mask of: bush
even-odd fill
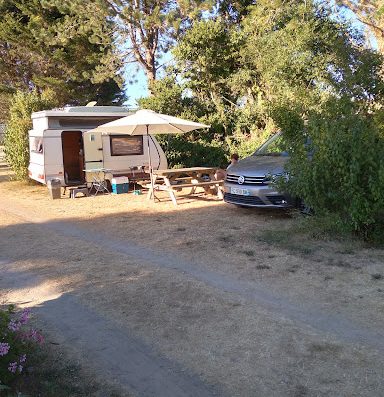
[[[25,309],[20,313],[16,313],[12,305],[6,310],[0,310],[0,391],[9,389],[18,377],[25,373],[25,370],[28,364],[29,356],[37,344],[43,342],[43,337],[38,332],[27,325],[30,318],[30,309]]]
[[[343,223],[366,240],[375,239],[380,235],[380,231],[383,227],[384,213],[382,204],[384,195],[384,137],[382,131],[382,111],[358,112],[352,104],[339,102],[337,106],[332,102],[321,112],[309,114],[307,125],[298,133],[296,124],[296,131],[288,126],[286,135],[292,148],[291,159],[287,169],[291,176],[287,188],[294,195],[300,197],[321,216],[325,215],[333,217],[336,223]]]
[[[248,134],[237,133],[232,137],[228,137],[227,140],[229,148],[230,153],[238,153],[240,158],[244,158],[249,156],[253,154],[268,138],[271,134],[269,130],[265,130],[261,131],[260,130],[256,130]]]
[[[42,94],[37,93],[36,91],[28,92],[23,92],[19,91],[13,96],[9,119],[7,125],[4,138],[4,143],[6,160],[9,165],[15,174],[15,178],[20,180],[27,179],[28,175],[29,151],[28,132],[32,127],[31,113],[36,111],[53,108],[56,104],[51,91],[47,91]]]
[[[226,153],[221,143],[214,140],[210,142],[207,142],[201,139],[194,141],[188,141],[185,136],[173,136],[165,137],[157,137],[166,155],[170,168],[175,167],[181,168],[185,167],[206,166],[224,166],[228,162]]]

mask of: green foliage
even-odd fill
[[[383,85],[380,74],[382,60],[378,54],[365,48],[362,37],[347,26],[333,20],[328,11],[311,2],[274,0],[270,1],[261,0],[244,23],[245,46],[241,50],[242,59],[253,67],[255,84],[249,87],[254,99],[258,98],[267,103],[267,113],[273,120],[275,125],[283,131],[290,148],[291,159],[287,169],[291,176],[285,188],[293,195],[302,198],[307,205],[314,209],[319,218],[333,218],[335,228],[348,228],[367,239],[375,237],[383,224],[382,199],[384,191],[383,170],[383,143],[380,123],[377,119],[381,113],[374,105],[382,101]]]
[[[174,136],[166,138],[162,137],[158,138],[162,147],[166,154],[169,163],[169,167],[174,168],[192,167],[201,166],[219,166],[223,167],[227,165],[228,161],[228,157],[221,144],[216,141],[207,142],[201,139],[190,141],[187,136],[181,135],[183,136]]]
[[[239,24],[243,18],[247,15],[249,11],[249,7],[255,3],[255,0],[218,0],[216,3],[216,7],[218,12],[227,23],[232,24]]]
[[[269,135],[268,131],[265,130],[261,131],[257,130],[249,134],[237,134],[227,139],[229,153],[238,153],[240,158],[244,158],[249,156],[254,153],[256,149],[260,147],[263,142],[267,139]]]
[[[240,124],[236,120],[244,114],[239,108],[237,94],[233,95],[229,85],[230,80],[238,65],[236,66],[237,42],[233,42],[230,27],[220,19],[197,22],[185,35],[174,50],[174,54],[176,62],[175,71],[180,80],[184,82],[184,95],[199,105],[193,109],[205,114],[206,122],[212,126],[209,132],[210,137],[215,136],[215,139],[225,142],[226,136],[231,136]],[[250,132],[247,126],[245,132]]]
[[[384,217],[383,205],[384,189],[384,139],[382,119],[384,114],[380,111],[365,113],[354,104],[347,100],[341,101],[332,100],[320,111],[314,111],[309,114],[307,123],[298,134],[297,127],[281,124],[292,147],[291,160],[288,166],[288,171],[291,176],[288,182],[287,189],[293,194],[301,198],[320,216],[328,215],[334,218],[335,222],[343,224],[366,239],[377,239],[382,233]]]
[[[28,132],[32,127],[31,113],[37,111],[51,108],[57,105],[54,92],[50,91],[46,91],[40,94],[35,91],[27,93],[19,91],[12,97],[12,105],[10,111],[10,116],[5,133],[4,139],[4,143],[6,160],[15,174],[15,178],[20,180],[28,178],[29,149]]]
[[[226,80],[234,70],[234,56],[236,53],[227,27],[219,19],[215,21],[211,20],[198,22],[185,35],[173,52],[178,62],[178,67],[182,72],[184,78],[188,79],[188,87],[199,96],[208,98],[214,101],[216,100],[221,101],[221,96],[228,93],[226,87]]]
[[[170,77],[173,81],[173,93],[178,81],[184,81],[177,94],[181,99],[174,107],[180,115],[187,110],[200,118],[199,113],[204,112],[206,121],[212,125],[209,136],[227,143],[233,152],[234,144],[239,143],[239,152],[248,154],[276,129],[273,116],[275,109],[288,104],[300,106],[302,117],[311,109],[316,108],[333,96],[350,95],[356,100],[367,100],[381,94],[382,86],[377,72],[382,64],[377,54],[362,47],[362,37],[352,31],[345,25],[334,21],[327,10],[310,1],[261,0],[247,8],[240,26],[237,22],[231,23],[221,18],[196,22],[187,32],[174,50],[175,66]],[[155,98],[165,97],[169,87],[163,86],[163,90],[153,92]],[[230,5],[221,1],[220,6],[226,8]]]
[[[322,2],[295,0],[259,0],[255,2],[237,2],[232,14],[230,2],[220,1],[216,17],[196,22],[174,49],[175,64],[152,97],[144,101],[148,107],[205,122],[212,125],[211,130],[198,132],[171,142],[170,163],[187,165],[183,160],[184,153],[193,161],[187,164],[196,165],[203,156],[192,152],[197,149],[193,142],[214,144],[221,148],[224,156],[236,151],[242,157],[250,154],[272,133],[280,129],[284,132],[291,155],[289,170],[291,176],[285,188],[314,209],[319,219],[333,219],[334,230],[352,230],[367,239],[377,238],[383,225],[384,169],[383,125],[384,115],[381,109],[384,87],[381,75],[382,59],[378,53],[367,48],[363,36],[346,23],[336,20]],[[182,144],[185,138],[189,143]]]
[[[124,97],[119,87],[121,80],[118,71],[120,66],[112,63],[113,44],[110,32],[111,26],[106,8],[98,7],[94,2],[75,0],[53,0],[49,1],[31,0],[10,1],[6,0],[0,2],[0,10],[2,17],[0,21],[0,88],[26,91],[34,88],[40,91],[48,89],[54,90],[60,104],[83,104],[91,100],[98,100],[98,104],[108,104],[121,101]]]
[[[347,95],[363,101],[376,97],[382,92],[382,83],[378,73],[381,63],[380,57],[374,52],[364,48],[363,37],[346,25],[332,19],[330,11],[311,1],[261,0],[251,11],[249,15],[244,21],[243,28],[238,34],[242,43],[240,50],[240,60],[243,66],[234,78],[240,94],[244,94],[247,101],[254,101],[257,107],[273,109],[276,104],[299,104],[303,114],[311,109],[320,107],[330,98]]]
[[[1,124],[5,123],[9,116],[9,109],[12,96],[11,94],[5,93],[0,91],[0,124]]]
[[[175,83],[173,76],[166,76],[164,79],[153,81],[150,87],[153,94],[151,96],[139,99],[138,102],[139,106],[144,109],[150,109],[156,112],[180,117],[183,113],[187,119],[186,115],[190,110],[194,105],[189,98],[184,97],[184,88],[180,85]]]
[[[189,97],[184,95],[185,89],[176,83],[170,76],[154,82],[151,84],[153,95],[139,100],[140,107],[150,109],[158,112],[213,125],[209,132],[202,130],[195,131],[181,136],[159,136],[157,138],[166,154],[170,167],[217,166],[226,164],[228,157],[228,147],[226,143],[216,135],[217,127],[215,124],[214,113],[210,114],[208,111],[198,99]]]
[[[122,49],[121,55],[123,62],[130,63],[134,62],[139,64],[142,68],[146,75],[149,83],[151,83],[155,80],[161,58],[169,49],[181,32],[187,28],[192,20],[200,17],[203,10],[207,8],[210,4],[210,0],[177,1],[167,0],[99,0],[99,4],[107,4],[110,9],[114,19],[120,40],[118,47]]]
[[[244,11],[241,24],[222,17],[196,22],[186,33],[174,50],[175,64],[164,79],[151,86],[153,95],[141,101],[139,105],[159,111],[204,122],[211,125],[211,130],[196,133],[191,136],[210,142],[213,140],[222,144],[225,153],[238,152],[242,158],[251,153],[271,134],[276,131],[275,115],[282,108],[295,108],[295,112],[288,112],[283,116],[292,124],[301,123],[308,112],[325,104],[329,99],[346,95],[368,104],[381,95],[383,86],[378,73],[381,63],[380,56],[362,47],[362,37],[350,30],[347,25],[334,21],[327,10],[310,1],[261,0]],[[219,6],[228,9],[229,3],[221,2]]]
[[[199,130],[179,138],[170,137],[166,146],[166,153],[171,165],[224,165],[228,163],[229,153],[229,147],[225,137],[231,134],[235,127],[235,122],[237,115],[237,106],[228,98],[223,97],[227,94],[225,79],[229,76],[231,68],[231,49],[227,46],[229,38],[225,28],[220,22],[208,21],[196,23],[194,27],[187,32],[184,40],[179,45],[175,51],[178,62],[176,69],[169,69],[168,76],[151,84],[152,96],[139,101],[140,106],[161,112],[211,125],[209,131]],[[185,84],[177,84],[177,75],[183,76]],[[221,50],[221,57],[216,55]],[[183,150],[186,154],[183,159]]]

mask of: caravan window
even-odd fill
[[[111,155],[114,156],[140,155],[143,155],[143,136],[117,135],[111,135],[110,138]]]
[[[30,137],[30,151],[32,152],[39,153],[43,153],[43,142],[42,137]]]

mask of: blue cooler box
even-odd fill
[[[128,193],[129,186],[129,182],[128,177],[123,176],[121,177],[116,177],[112,179],[112,192],[113,194],[117,194]]]

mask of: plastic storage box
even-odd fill
[[[112,193],[116,194],[127,193],[128,193],[129,186],[129,182],[128,177],[122,176],[120,177],[116,177],[112,179]]]

